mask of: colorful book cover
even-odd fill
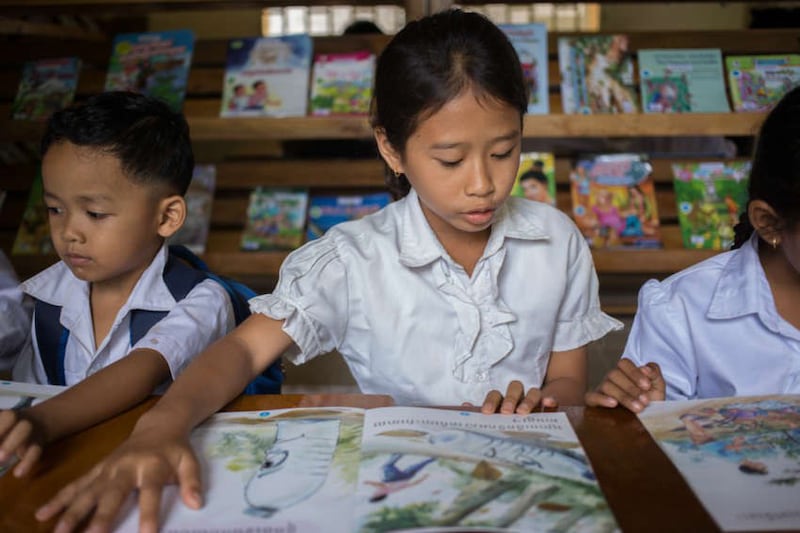
[[[44,121],[53,113],[70,105],[74,98],[80,72],[81,62],[79,58],[73,57],[67,57],[26,62],[23,67],[22,74],[15,99],[12,105],[12,119]]]
[[[678,216],[684,247],[698,249],[727,250],[734,242],[734,226],[738,223],[740,215],[747,205],[748,197],[748,179],[751,165],[749,161],[731,161],[724,162],[674,163],[672,169],[674,180],[674,188],[678,211]]]
[[[183,226],[170,239],[170,244],[182,244],[196,254],[204,253],[208,236],[216,179],[216,165],[210,164],[208,165],[196,165],[193,172],[192,180],[185,196],[187,208],[187,216]]]
[[[49,228],[48,212],[43,197],[43,187],[40,169],[32,183],[28,199],[12,249],[12,254],[20,255],[29,254],[45,254],[54,253]]]
[[[241,242],[241,248],[248,251],[269,250],[289,250],[299,247],[302,243],[308,203],[308,192],[304,189],[282,189],[266,187],[258,187],[251,192],[247,213],[247,219]]]
[[[589,244],[593,248],[661,248],[660,228],[653,180],[651,175],[652,167],[645,156],[637,154],[610,154],[581,159],[576,162],[570,176],[570,184],[574,219]]]
[[[375,64],[375,55],[367,50],[349,53],[340,53],[318,54],[314,58],[310,106],[312,115],[318,116],[339,115],[365,115],[369,112],[369,108],[372,95],[372,87]]]
[[[553,153],[537,152],[523,152],[520,156],[520,164],[516,180],[511,195],[556,205],[555,159]]]
[[[713,113],[722,113],[731,111],[727,99],[721,50],[717,49],[653,49],[638,51],[642,108],[647,113],[686,113],[690,112]]]
[[[561,92],[564,114],[636,113],[639,109],[634,78],[633,58],[628,46],[628,37],[624,35],[582,35],[571,37],[562,37],[558,39],[558,53],[561,76]]]
[[[549,114],[549,84],[547,28],[545,24],[537,23],[528,24],[503,24],[499,26],[506,34],[517,52],[528,88],[529,93],[528,114]]]
[[[331,227],[341,222],[359,219],[369,214],[376,212],[390,203],[393,197],[387,192],[370,194],[340,195],[311,195],[309,202],[306,239],[310,241],[321,236]]]
[[[572,531],[613,533],[619,530],[582,447],[564,413],[539,413],[517,416],[409,407],[362,409],[340,408],[303,408],[216,414],[192,432],[191,440],[202,464],[205,492],[203,509],[192,510],[180,504],[175,485],[165,488],[162,521],[163,531],[275,531],[317,533],[401,531],[456,532]],[[132,505],[114,531],[137,531],[137,509]]]
[[[235,39],[228,42],[226,67],[220,116],[226,117],[249,116],[269,116],[280,117],[303,116],[307,114],[310,75],[313,45],[311,36],[304,34],[276,37],[267,37]]]
[[[722,531],[764,531],[797,530],[800,525],[800,408],[800,395],[774,395],[733,397],[699,400],[652,402],[639,416],[641,422],[678,470]]]
[[[783,55],[765,55],[727,56],[725,60],[731,97],[735,111],[767,111],[787,92],[800,83],[800,54],[787,54]]]
[[[194,45],[194,34],[189,29],[157,32],[120,34],[115,37],[105,85],[105,91],[118,90],[133,91],[162,99],[177,111],[181,110],[186,91],[188,77]]]

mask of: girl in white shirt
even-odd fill
[[[246,383],[285,351],[296,364],[335,349],[343,355],[364,393],[390,393],[397,403],[434,405],[481,404],[486,412],[529,413],[535,406],[582,403],[586,380],[586,344],[621,325],[600,311],[597,280],[588,246],[568,216],[546,204],[508,198],[517,172],[527,94],[518,58],[503,32],[481,15],[453,10],[412,22],[387,45],[376,66],[372,121],[378,148],[385,161],[391,188],[401,199],[376,214],[337,227],[291,254],[283,265],[275,292],[251,300],[253,315],[235,331],[200,355],[152,410],[141,418],[130,440],[91,475],[67,488],[39,513],[45,520],[69,506],[69,494],[79,486],[84,504],[70,508],[61,521],[71,527],[97,504],[106,511],[92,523],[105,523],[124,499],[107,500],[110,487],[117,496],[137,488],[138,480],[180,479],[186,505],[201,505],[197,463],[188,441],[190,429],[235,397]],[[158,499],[140,486],[143,525],[156,526]]]
[[[749,202],[736,227],[736,238],[732,251],[721,254],[686,269],[660,282],[651,279],[641,289],[637,314],[622,358],[596,389],[586,395],[586,404],[610,407],[622,405],[637,413],[651,401],[769,394],[800,393],[800,87],[786,94],[768,115],[760,130],[749,180]]]

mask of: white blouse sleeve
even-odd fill
[[[639,293],[637,312],[622,357],[629,359],[639,366],[653,361],[659,365],[667,386],[666,400],[690,399],[695,397],[698,371],[692,346],[690,325],[682,300],[679,295],[667,293],[662,284],[653,278],[644,284]]]
[[[286,354],[295,364],[301,364],[320,354],[329,352],[341,345],[348,323],[348,289],[346,271],[334,238],[330,234],[308,243],[290,254],[281,266],[278,283],[273,293],[259,296],[249,300],[252,313],[261,313],[274,319],[284,321],[283,329],[293,340],[297,347]]]

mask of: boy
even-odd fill
[[[20,461],[13,473],[19,477],[27,472],[47,442],[96,423],[138,403],[180,372],[193,356],[234,327],[233,308],[224,287],[209,278],[195,284],[183,298],[176,298],[165,280],[165,271],[176,268],[164,242],[182,226],[187,212],[183,196],[190,182],[194,163],[188,127],[184,117],[171,111],[165,103],[135,93],[109,92],[92,97],[83,105],[55,113],[48,123],[42,142],[42,168],[44,200],[48,210],[52,243],[62,261],[23,283],[23,290],[36,300],[31,349],[21,352],[12,371],[15,381],[68,385],[69,389],[45,402],[23,411],[0,411],[0,465],[16,455]],[[141,310],[165,314],[136,341],[132,339],[132,323],[142,317]],[[50,306],[56,306],[55,334],[37,334],[37,318]],[[44,348],[58,338],[63,348],[57,361]]]

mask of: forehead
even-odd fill
[[[93,147],[81,147],[68,142],[62,142],[51,145],[44,157],[42,163],[42,174],[45,190],[52,193],[88,194],[93,194],[114,197],[123,197],[144,186],[131,180],[122,169],[119,159],[113,155]]]

